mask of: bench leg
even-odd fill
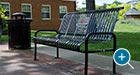
[[[57,48],[56,57],[57,60],[59,57],[59,48],[57,44]]]
[[[113,59],[113,74],[117,74],[116,71],[116,65]]]
[[[114,39],[112,40],[114,41],[113,44],[113,51],[114,49],[113,53],[113,55],[116,50],[117,43],[116,38],[116,37],[117,36],[113,35]],[[116,71],[116,64],[114,60],[113,61],[113,74],[117,74]]]
[[[85,45],[85,74],[83,75],[88,75],[88,40],[86,38]]]
[[[37,44],[36,43],[34,44],[35,46],[34,56],[34,60],[37,61]]]
[[[83,75],[88,75],[88,53],[85,53],[85,74]]]

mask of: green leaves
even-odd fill
[[[0,7],[0,18],[2,18],[2,22],[4,26],[2,27],[4,27],[3,30],[4,31],[8,30],[7,29],[7,22],[5,21],[9,18],[6,16],[5,15],[6,9],[2,8],[1,4]]]
[[[137,10],[138,9],[140,12],[140,2],[137,2],[139,3],[135,6]]]
[[[0,6],[0,15],[2,19],[6,20],[6,19],[9,17],[5,16],[6,9],[2,8],[1,4]]]

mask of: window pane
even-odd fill
[[[61,20],[63,17],[67,12],[67,6],[61,6],[59,7],[60,15]]]
[[[29,12],[24,12],[22,13],[26,14],[26,18],[31,18],[31,13]]]
[[[30,6],[26,6],[26,11],[31,11]]]
[[[47,19],[51,18],[50,17],[50,6],[48,5],[42,5],[42,10],[41,8],[42,14],[42,18]]]
[[[61,20],[63,17],[66,13],[61,13],[60,16]]]
[[[49,6],[42,6],[42,12],[49,12]]]
[[[4,13],[6,14],[4,15],[9,17],[10,16],[8,11],[7,11]]]
[[[24,5],[26,4],[22,5],[22,12],[26,14],[26,18],[31,18],[31,13],[32,13],[31,9],[31,5]]]
[[[9,10],[9,4],[2,4],[2,7],[6,9],[8,12]]]
[[[24,5],[22,5],[22,11],[26,11],[26,6]]]
[[[45,11],[46,11],[48,10],[44,7],[42,7],[42,12]]]
[[[30,12],[31,10],[31,9],[30,5],[22,5],[22,11],[25,12]]]
[[[42,18],[50,18],[50,14],[48,13],[42,13]]]
[[[60,13],[66,13],[67,11],[67,7],[65,6],[60,6],[59,10],[60,8]]]

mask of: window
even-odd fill
[[[31,19],[32,17],[32,8],[31,4],[22,4],[22,13],[26,14],[27,19]]]
[[[5,15],[9,18],[10,18],[10,4],[6,2],[1,2],[1,4],[2,8],[6,9]]]
[[[42,11],[41,9],[42,13],[42,19],[45,20],[50,20],[51,18],[51,10],[50,5],[42,5]]]
[[[60,19],[64,18],[63,17],[67,12],[67,6],[59,6]]]

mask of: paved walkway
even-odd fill
[[[95,54],[89,54],[89,63],[90,65],[102,70],[112,71],[112,57],[106,56]],[[122,66],[118,66],[117,64],[117,72],[122,74],[125,75],[140,75],[140,61],[132,61],[132,59],[129,63],[135,68],[133,69],[128,65]],[[69,60],[77,62],[84,63],[84,54],[71,51],[60,49],[60,54],[61,58],[68,60]],[[57,55],[55,53],[56,48],[42,45],[38,45],[38,51],[42,53],[48,54],[52,56],[53,56]]]
[[[84,65],[78,62],[76,62],[64,59],[63,58],[59,59],[55,59],[54,56],[52,56],[45,54],[39,53],[39,56],[40,60],[38,61],[34,61],[33,58],[33,52],[30,50],[8,50],[8,46],[7,43],[0,42],[0,75],[85,75],[83,74],[84,72]],[[89,70],[89,75],[108,75],[112,73],[111,71],[106,70],[102,70],[92,66],[90,66],[88,72]],[[119,75],[123,75],[121,74],[116,74]],[[43,50],[43,49],[44,48],[40,49]]]
[[[63,50],[61,50],[61,59],[56,59],[54,58],[55,54],[55,48],[43,46],[41,44],[38,48],[40,52],[39,55],[39,61],[33,61],[33,52],[30,50],[8,50],[8,46],[7,43],[0,43],[0,75],[84,75],[83,72],[84,65],[82,64],[84,60],[83,61],[84,56],[83,54],[69,51]],[[110,57],[102,56],[94,54],[90,54],[89,56],[90,58],[89,65],[90,63],[89,71],[89,75],[110,75],[112,72],[112,65],[111,61],[112,61]],[[133,71],[129,66],[125,66],[123,67],[117,66],[117,70],[118,74],[116,75],[138,75],[140,74],[139,69],[140,71],[140,62],[132,62],[134,61],[130,62],[135,68]]]

